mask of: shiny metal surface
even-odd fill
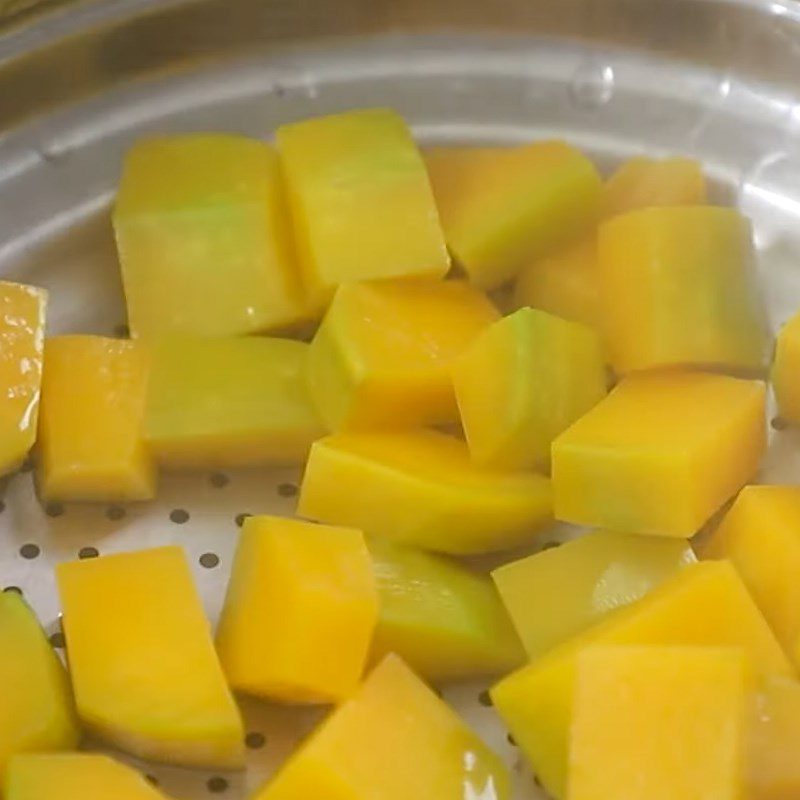
[[[123,151],[137,136],[150,131],[225,129],[268,138],[277,123],[352,106],[392,105],[406,115],[423,141],[516,141],[548,135],[561,135],[588,149],[604,166],[633,153],[681,153],[701,158],[713,178],[717,198],[738,203],[753,217],[770,315],[775,326],[800,306],[800,139],[800,3],[790,0],[668,0],[277,0],[108,0],[104,2],[52,3],[0,0],[5,27],[0,28],[0,274],[51,289],[50,332],[85,331],[113,335],[125,319],[108,215]],[[165,477],[158,503],[127,508],[75,507],[42,509],[36,500],[29,472],[8,481],[0,521],[0,584],[20,586],[53,631],[59,614],[50,567],[89,546],[105,553],[169,541],[186,545],[212,618],[218,610],[235,538],[237,513],[291,512],[297,473],[252,473]],[[253,751],[248,775],[227,777],[226,797],[241,798],[285,755],[311,722],[310,714],[254,705],[248,709],[248,726],[267,740]],[[492,712],[477,701],[479,686],[449,688],[445,694],[513,766],[519,800],[541,796]],[[775,433],[763,478],[797,480],[800,475],[800,439],[794,433]],[[142,766],[178,798],[200,798],[221,790],[212,775]],[[221,557],[218,567],[204,568],[198,558],[209,551]],[[42,552],[32,560],[19,553],[23,544],[36,543]],[[188,522],[174,523],[169,513],[178,508],[189,512]]]

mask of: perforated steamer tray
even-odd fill
[[[168,0],[113,0],[47,7],[41,16],[17,18],[0,38],[0,275],[50,289],[49,332],[124,333],[124,309],[108,216],[124,148],[144,132],[220,129],[267,137],[281,122],[356,106],[392,105],[406,115],[422,142],[515,142],[558,134],[587,149],[603,167],[634,153],[681,153],[701,158],[713,180],[718,200],[737,203],[754,219],[767,305],[775,327],[800,306],[800,97],[792,82],[800,65],[800,7],[789,0],[769,3],[644,0],[498,0],[494,2],[389,0],[172,2]],[[40,506],[28,470],[11,477],[5,485],[0,516],[0,585],[22,591],[44,621],[55,647],[62,648],[52,567],[61,560],[177,542],[187,550],[211,620],[219,612],[241,515],[251,513],[292,514],[300,469],[164,476],[157,502],[128,506]],[[320,714],[244,701],[250,769],[245,773],[224,775],[137,764],[175,798],[245,797],[290,753],[297,739],[309,731]],[[482,693],[482,684],[446,688],[443,695],[511,765],[516,799],[543,797]],[[760,480],[800,480],[800,434],[773,430],[771,446]],[[540,536],[532,548],[572,533],[555,529]],[[4,0],[0,13],[37,4]]]

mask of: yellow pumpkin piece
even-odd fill
[[[37,485],[41,497],[48,501],[71,501],[118,502],[151,499],[155,494],[157,477],[154,463],[144,440],[143,425],[148,373],[148,356],[139,342],[93,336],[61,336],[48,339],[45,348],[46,367],[42,387],[37,466]]]
[[[602,325],[596,234],[594,230],[589,236],[581,237],[567,245],[526,265],[518,276],[514,296],[516,307],[529,306],[600,329]],[[635,158],[626,162],[606,181],[602,192],[601,215],[607,217],[650,206],[701,204],[706,202],[705,178],[698,162],[684,158],[651,159]]]
[[[33,612],[19,595],[13,592],[0,593],[0,684],[3,688],[0,694],[0,779],[4,773],[12,756],[22,752],[67,750],[77,747],[79,737],[68,680],[64,668],[41,628]]]
[[[306,289],[314,305],[326,306],[338,284],[371,279],[407,277],[443,277],[449,269],[449,259],[424,163],[403,119],[391,109],[376,108],[352,111],[283,125],[277,129],[276,140],[287,181],[295,231]]]
[[[634,604],[623,608],[498,683],[491,691],[493,703],[548,792],[556,798],[564,798],[566,793],[569,732],[572,717],[574,685],[577,659],[582,652],[591,646],[638,645],[698,645],[742,648],[751,660],[758,674],[793,676],[794,670],[732,565],[726,561],[690,564]]]
[[[336,709],[301,746],[272,780],[252,800],[308,800],[315,797],[342,800],[408,800],[412,798],[487,798],[507,800],[510,793],[510,777],[504,764],[439,697],[411,672],[397,656],[389,655],[378,665],[355,694]]]
[[[298,514],[324,522],[361,528],[366,534],[445,553],[468,554],[507,549],[530,541],[539,527],[551,519],[550,483],[545,476],[494,470],[473,466],[465,442],[431,430],[405,433],[335,434],[313,444],[300,491]]]
[[[555,252],[528,264],[519,274],[514,291],[514,303],[516,307],[532,307],[600,330],[602,321],[599,303],[599,278],[596,251],[596,237],[593,235],[559,249]]]
[[[689,538],[755,474],[765,447],[765,386],[760,382],[702,373],[667,373],[627,376],[609,395],[553,442],[552,467],[555,517],[561,520],[626,532]]]
[[[453,381],[465,435],[474,461],[479,464],[508,469],[549,469],[551,442],[607,394],[607,377],[599,337],[591,329],[538,310],[523,308],[495,323],[482,332],[453,364]]]
[[[372,659],[377,661],[389,653],[395,653],[426,680],[438,683],[492,674],[499,675],[521,666],[525,660],[524,651],[490,579],[447,557],[374,539],[369,544],[380,600],[379,617],[372,644]]]
[[[216,643],[222,666],[233,689],[289,703],[338,703],[354,692],[363,672],[378,611],[378,596],[369,553],[361,531],[268,516],[254,516],[245,521],[237,549],[225,604],[219,623]]]
[[[663,206],[699,205],[707,202],[707,187],[701,164],[696,160],[680,157],[653,159],[645,157],[636,157],[625,162],[609,177],[604,186],[601,207],[603,216],[609,217],[648,207]]]
[[[485,289],[495,288],[512,279],[527,263],[566,241],[595,221],[601,192],[601,180],[594,166],[580,151],[561,141],[544,141],[528,145],[511,147],[451,147],[430,149],[426,154],[426,161],[448,246],[473,283]]]
[[[480,332],[500,315],[482,292],[461,281],[406,280],[357,283],[340,287],[310,347],[308,362],[308,376],[312,397],[330,430],[403,427],[458,421],[458,415],[450,373],[451,363]]]
[[[0,386],[4,387],[0,406],[0,475],[11,472],[21,464],[36,440],[41,383],[47,294],[44,290],[21,284],[0,281]]]
[[[151,368],[146,417],[146,437],[159,463],[170,468],[219,468],[271,464],[302,463],[312,442],[325,431],[308,395],[305,372],[308,344],[283,339],[250,337],[210,339],[187,337],[167,337],[151,346]]]
[[[598,531],[499,567],[492,572],[492,577],[530,658],[537,658],[553,647],[598,622],[617,608],[629,605],[687,565],[697,562],[692,549],[685,540],[649,537],[605,531]]]
[[[800,587],[796,578],[800,572],[800,486],[747,486],[740,493],[711,538],[702,548],[701,555],[706,558],[724,558],[732,561],[785,649],[800,667]]]
[[[114,212],[114,223],[132,335],[149,339],[172,333],[217,336],[244,334],[287,326],[308,316],[295,261],[283,181],[275,149],[262,142],[240,136],[223,134],[188,134],[145,139],[136,144],[127,155]]]
[[[578,658],[569,761],[568,800],[671,800],[690,797],[697,800],[740,800],[744,797],[745,757],[749,717],[748,670],[742,650],[705,647],[614,647],[589,649]]]
[[[760,370],[764,366],[769,342],[754,269],[755,262],[749,221],[734,209],[708,206],[648,208],[616,217],[599,226],[598,256],[605,339],[612,365],[618,374],[659,367],[711,365],[736,370]]]
[[[183,551],[180,547],[169,546],[59,564],[55,571],[63,609],[63,623],[78,714],[88,729],[109,743],[140,758],[186,766],[231,769],[244,766],[242,719],[228,688],[214,648],[209,627]]]
[[[774,676],[763,681],[751,725],[751,735],[749,741],[748,797],[752,800],[796,800],[800,795],[800,761],[797,756],[800,745],[800,684],[795,680]]]
[[[101,800],[165,800],[165,796],[137,771],[104,755],[89,753],[69,754],[42,754],[18,756],[11,760],[6,780],[4,800]]]
[[[800,423],[800,312],[787,322],[778,332],[774,360],[771,371],[771,376],[780,417],[787,422],[796,424]]]

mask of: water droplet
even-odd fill
[[[592,62],[588,62],[578,67],[575,72],[570,88],[570,94],[574,103],[578,106],[587,109],[596,109],[608,103],[614,92],[614,72],[612,66]]]
[[[796,22],[800,19],[800,15],[795,7],[794,3],[789,4],[788,0],[774,0],[768,4],[768,10],[774,15],[780,17],[786,17]]]
[[[72,148],[70,144],[66,141],[60,141],[56,139],[41,141],[36,148],[38,153],[43,160],[50,164],[58,164],[67,158]]]
[[[310,75],[304,75],[301,84],[303,92],[308,99],[315,100],[319,97],[319,88],[316,79]]]

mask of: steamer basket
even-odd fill
[[[800,307],[800,3],[693,0],[210,0],[113,0],[70,3],[0,0],[0,195],[0,275],[51,289],[50,333],[83,332],[124,336],[124,308],[108,215],[124,150],[143,133],[219,129],[266,137],[282,122],[356,106],[389,105],[404,113],[423,142],[515,142],[557,134],[588,150],[604,168],[629,155],[681,153],[704,162],[719,200],[737,203],[753,218],[768,309],[775,328]],[[0,585],[21,590],[45,622],[55,647],[62,648],[52,567],[58,561],[167,543],[185,546],[212,620],[219,612],[241,514],[293,512],[299,470],[265,471],[164,476],[157,502],[128,506],[40,506],[28,469],[7,480],[0,515]],[[137,764],[177,799],[246,798],[312,726],[319,714],[245,702],[250,763],[247,773],[222,775]],[[476,684],[446,688],[443,694],[508,762],[515,777],[515,800],[545,797]],[[800,435],[775,430],[761,480],[797,481],[800,476]],[[564,527],[544,534],[535,546],[571,535]]]

